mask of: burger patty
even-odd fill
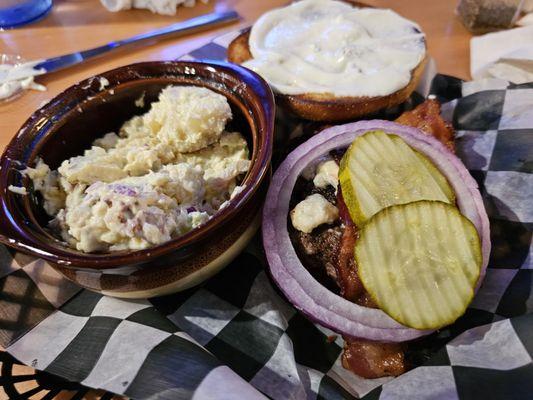
[[[313,276],[330,289],[333,287],[341,296],[362,306],[377,308],[359,278],[353,255],[355,243],[357,238],[357,228],[352,221],[344,202],[340,188],[336,194],[333,187],[321,188],[315,187],[312,181],[299,178],[293,191],[290,207],[292,209],[299,202],[309,196],[316,193],[320,194],[339,209],[339,220],[333,224],[320,226],[309,233],[302,232],[295,229],[289,223],[289,231],[291,240],[300,259]],[[344,152],[336,151],[332,158],[338,162]]]

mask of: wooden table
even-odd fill
[[[54,0],[53,11],[39,22],[17,29],[0,32],[0,53],[18,54],[27,59],[45,58],[97,46],[113,40],[124,38],[178,21],[215,10],[221,10],[230,7],[236,9],[243,18],[242,22],[186,37],[166,40],[155,45],[112,53],[103,59],[96,60],[44,77],[38,81],[48,86],[46,92],[31,91],[11,102],[0,105],[0,152],[22,124],[41,104],[76,82],[104,71],[123,65],[140,61],[173,59],[225,32],[250,24],[266,10],[285,4],[289,0],[210,0],[209,5],[199,4],[193,8],[182,8],[175,17],[155,15],[143,10],[135,10],[111,13],[104,9],[98,0]],[[389,7],[406,17],[419,23],[426,34],[430,54],[435,58],[440,72],[463,78],[469,78],[469,40],[471,35],[460,23],[454,13],[457,0],[442,0],[429,2],[425,0],[363,0],[368,4],[379,7]]]

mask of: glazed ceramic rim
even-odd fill
[[[201,240],[236,216],[257,190],[260,184],[268,174],[272,150],[275,106],[272,92],[266,82],[257,74],[241,66],[222,62],[157,61],[132,64],[108,71],[80,82],[68,88],[30,116],[6,148],[0,162],[0,185],[3,191],[0,196],[0,222],[8,232],[2,232],[8,237],[3,239],[8,245],[66,267],[94,269],[110,269],[129,265],[142,264]],[[209,74],[214,79],[210,80],[200,76],[198,80],[206,86],[234,99],[233,104],[239,107],[250,125],[254,146],[251,167],[243,181],[244,189],[230,201],[229,205],[215,215],[206,223],[185,234],[159,245],[142,250],[88,254],[69,248],[60,241],[51,239],[39,225],[32,228],[27,226],[21,213],[32,214],[29,196],[20,196],[9,191],[6,187],[16,183],[18,171],[29,163],[33,162],[44,138],[48,139],[51,135],[38,135],[44,132],[46,123],[58,124],[76,110],[78,106],[93,101],[94,91],[85,90],[95,79],[106,78],[110,83],[105,92],[132,81],[168,77],[170,83],[189,82],[199,69]],[[224,86],[224,79],[241,81],[252,107],[246,107],[234,92],[235,88]],[[20,142],[34,142],[32,153],[27,155],[25,149],[21,147]],[[159,67],[161,72],[154,74],[142,75],[143,68]],[[128,77],[119,81],[113,76],[118,73],[124,73]]]
[[[168,295],[174,293],[183,291],[198,285],[216,274],[222,270],[238,256],[246,247],[253,237],[259,231],[262,211],[260,208],[242,234],[217,257],[195,271],[187,275],[176,280],[163,285],[148,289],[142,289],[125,291],[113,290],[96,290],[88,288],[86,289],[105,295],[125,299],[140,299]]]

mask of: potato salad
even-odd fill
[[[162,90],[158,99],[144,115],[136,116],[125,122],[118,132],[111,132],[93,142],[93,146],[81,155],[63,161],[57,170],[53,170],[41,159],[34,168],[24,170],[31,179],[35,190],[41,193],[45,210],[52,218],[50,225],[71,247],[84,252],[102,252],[143,249],[166,242],[206,222],[242,189],[239,185],[240,179],[250,168],[249,151],[246,140],[240,133],[226,131],[226,125],[233,115],[226,97],[208,89],[189,86],[169,86]]]

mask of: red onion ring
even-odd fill
[[[289,211],[289,202],[297,179],[305,167],[316,159],[334,149],[348,147],[356,137],[370,130],[381,130],[401,136],[408,144],[428,157],[446,177],[455,191],[458,207],[463,214],[473,222],[480,236],[482,244],[483,263],[478,285],[484,276],[490,251],[489,223],[477,185],[460,160],[435,138],[424,134],[417,129],[387,121],[376,120],[358,122],[328,128],[313,137],[291,152],[275,173],[268,192],[263,212],[263,241],[270,269],[271,276],[291,303],[311,319],[344,335],[379,341],[402,342],[420,337],[431,332],[412,329],[401,325],[382,311],[357,305],[330,291],[313,278],[298,258],[289,236],[287,226],[287,218]]]

